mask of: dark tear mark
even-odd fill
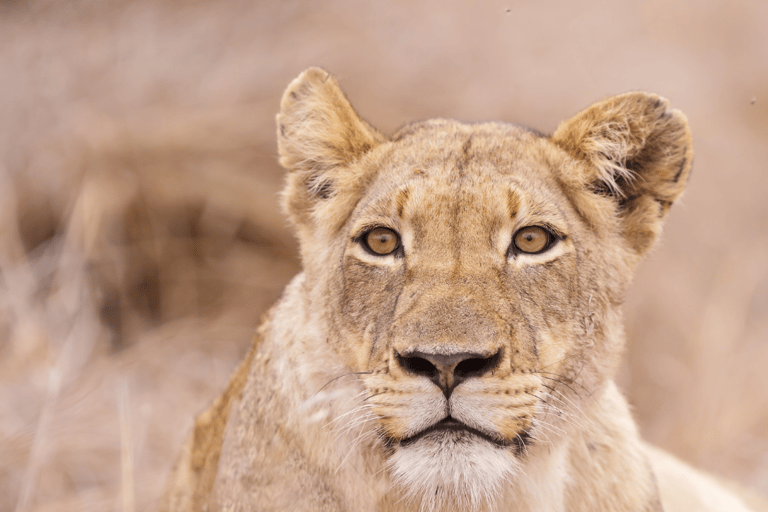
[[[295,91],[291,91],[290,96],[292,99],[296,100],[298,99],[298,95],[297,94]]]
[[[530,337],[530,341],[532,345],[532,350],[537,362],[537,368],[539,363],[538,340],[536,337],[536,330],[529,317],[521,312],[521,316],[527,329],[526,335]],[[535,309],[540,310],[542,309],[539,305],[527,290],[521,288],[519,292]],[[514,328],[514,326],[510,324],[510,328]]]
[[[673,180],[674,184],[678,182],[685,168],[687,162],[687,158],[683,157],[680,167]]]
[[[390,325],[395,322],[393,320],[395,317],[400,298],[403,292],[405,287],[404,285],[404,281],[403,279],[403,284],[398,291],[395,298],[390,316]]]
[[[280,123],[279,128],[280,126],[280,132],[282,137],[285,137],[285,128],[284,124]]]
[[[404,259],[402,273],[402,277],[399,289],[396,294],[390,314],[388,319],[385,320],[388,326],[386,333],[391,339],[392,333],[392,326],[394,325],[400,298],[405,289],[407,280],[406,276],[410,273],[407,264],[407,260]],[[371,352],[369,356],[369,361],[371,361],[376,347],[376,343],[379,339],[379,333],[383,330],[379,329],[378,321],[382,321],[380,316],[376,324],[377,329],[377,336],[372,341],[371,348]]]

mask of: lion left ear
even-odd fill
[[[334,78],[324,70],[310,67],[289,85],[282,98],[280,112],[277,117],[277,131],[280,162],[289,172],[286,188],[283,193],[284,207],[298,229],[312,231],[317,228],[317,224],[337,226],[343,221],[348,208],[338,205],[339,200],[354,205],[354,196],[365,183],[365,177],[353,169],[355,163],[371,150],[387,139],[358,116]]]
[[[679,110],[669,110],[667,99],[641,91],[621,95],[596,103],[559,126],[550,140],[587,165],[581,165],[560,177],[570,188],[579,189],[611,198],[618,209],[620,229],[630,246],[639,254],[646,252],[652,245],[661,229],[662,221],[672,204],[682,193],[691,169],[692,153],[691,136],[686,118]]]

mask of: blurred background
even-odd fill
[[[208,1],[0,0],[0,511],[151,511],[194,417],[221,391],[264,312],[298,268],[295,241],[276,203],[284,175],[277,164],[274,120],[282,90],[305,66],[320,65],[336,75],[361,115],[388,134],[407,121],[432,117],[511,121],[551,133],[562,119],[607,96],[637,89],[660,93],[688,115],[694,135],[695,167],[684,199],[672,209],[663,239],[639,271],[625,308],[630,351],[620,377],[645,437],[698,466],[768,492],[768,60],[768,2],[757,0],[520,1],[354,0]]]

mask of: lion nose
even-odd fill
[[[453,389],[466,379],[482,376],[491,372],[498,366],[501,358],[501,350],[490,356],[478,353],[469,353],[465,352],[447,355],[414,351],[402,354],[396,352],[396,359],[399,365],[411,374],[427,377],[439,387],[448,399]]]

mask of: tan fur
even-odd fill
[[[289,170],[283,203],[299,235],[305,272],[296,277],[261,328],[251,352],[222,398],[201,416],[169,482],[162,510],[305,511],[572,511],[748,510],[740,500],[689,467],[641,442],[626,403],[612,381],[624,346],[620,306],[636,265],[656,240],[669,207],[682,192],[691,167],[691,140],[685,117],[657,96],[638,91],[599,102],[563,124],[549,138],[509,124],[493,123],[469,125],[443,119],[410,124],[388,139],[359,118],[332,77],[320,69],[308,69],[287,88],[277,120],[281,163]],[[524,226],[544,226],[558,238],[546,252],[530,255],[509,250],[514,233]],[[383,226],[400,234],[402,249],[388,256],[375,255],[364,248],[365,232]],[[430,429],[449,416],[464,426]],[[702,486],[712,490],[712,500],[700,500]]]

